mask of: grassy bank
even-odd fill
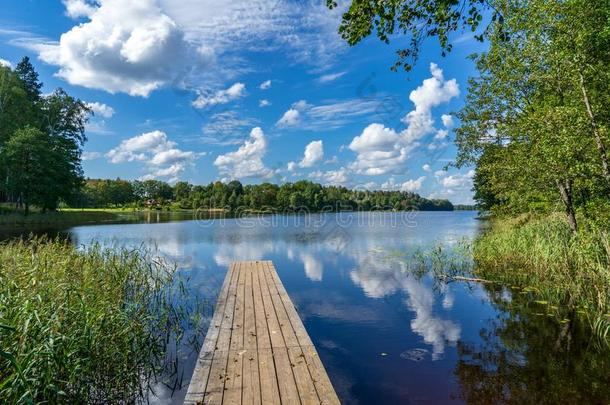
[[[175,272],[164,263],[135,251],[104,249],[97,246],[80,252],[66,242],[38,240],[0,244],[0,403],[130,403],[148,393],[147,384],[163,373],[169,342],[182,335],[183,312],[175,304],[175,289],[169,288],[175,281]]]
[[[518,286],[524,294],[531,294],[536,301],[552,310],[575,310],[578,314],[586,316],[592,327],[596,336],[607,342],[610,338],[610,234],[601,230],[582,230],[576,235],[572,234],[567,223],[561,215],[552,215],[544,218],[523,217],[507,220],[494,220],[489,230],[474,242],[473,249],[476,275],[482,278],[496,281],[507,286]]]

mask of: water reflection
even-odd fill
[[[434,310],[436,298],[441,301],[445,310],[451,309],[454,298],[447,288],[440,298],[433,292],[432,288],[416,278],[409,270],[405,261],[399,260],[380,260],[378,253],[362,257],[357,257],[358,264],[356,269],[350,273],[350,277],[353,282],[361,287],[367,296],[375,298],[380,298],[394,293],[399,290],[404,293],[406,306],[416,315],[410,321],[411,330],[422,337],[425,343],[432,346],[432,360],[438,360],[444,352],[446,343],[454,346],[460,337],[461,329],[459,323],[442,317]]]
[[[472,212],[439,213],[418,213],[404,221],[390,213],[345,213],[339,218],[333,214],[314,215],[308,218],[296,216],[273,216],[262,219],[224,219],[220,221],[163,222],[162,215],[143,219],[149,223],[75,227],[65,232],[76,245],[86,245],[95,240],[109,245],[134,247],[148,246],[174,261],[189,278],[190,293],[213,303],[222,283],[228,264],[235,260],[272,260],[312,339],[343,403],[471,402],[475,403],[520,402],[563,402],[561,395],[569,402],[608,402],[609,355],[592,347],[584,327],[571,320],[561,325],[557,319],[535,314],[540,312],[524,296],[486,286],[454,284],[439,287],[425,277],[417,278],[411,270],[409,259],[414,252],[430,248],[437,243],[453,246],[463,238],[471,238],[478,232],[479,224]],[[181,403],[185,385],[176,392],[160,390],[159,403]],[[180,371],[188,381],[196,354],[180,359]],[[208,323],[213,309],[211,304],[206,313]]]

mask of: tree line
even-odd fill
[[[244,185],[236,180],[225,183],[218,181],[203,185],[194,185],[187,182],[178,182],[173,185],[157,180],[134,181],[103,179],[87,179],[74,206],[85,208],[114,207],[146,207],[162,209],[172,207],[184,209],[221,209],[231,211],[241,210],[287,212],[305,210],[311,212],[327,210],[408,210],[449,211],[455,208],[448,200],[426,199],[415,193],[398,191],[385,191],[351,190],[345,187],[325,186],[305,180],[280,185],[268,183],[253,185]]]
[[[69,95],[61,88],[47,95],[41,94],[42,84],[38,79],[38,74],[26,56],[14,69],[0,65],[0,201],[11,203],[28,213],[30,206],[36,205],[44,211],[56,209],[61,201],[69,202],[74,201],[82,185],[83,175],[81,164],[82,147],[86,140],[85,127],[90,111],[84,102]]]
[[[443,56],[452,50],[452,39],[465,31],[474,33],[474,37],[488,45],[487,51],[471,56],[478,71],[469,81],[465,106],[459,112],[460,125],[456,130],[457,155],[456,167],[475,165],[474,190],[479,209],[498,215],[516,215],[521,213],[563,211],[574,234],[583,226],[604,226],[610,222],[610,165],[608,151],[610,138],[610,1],[581,0],[480,0],[448,1],[425,0],[383,0],[379,1],[353,1],[343,17],[339,32],[351,46],[374,33],[383,43],[401,35],[409,38],[407,48],[398,50],[395,68],[412,69],[421,49],[429,38],[437,40]],[[335,0],[326,0],[330,8],[336,6]]]

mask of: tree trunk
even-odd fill
[[[576,233],[578,229],[578,226],[573,206],[572,195],[572,184],[570,180],[560,181],[558,179],[557,183],[562,200],[565,206],[565,209],[569,225],[573,233]]]
[[[603,175],[609,187],[610,185],[610,166],[608,160],[607,152],[600,133],[589,99],[587,90],[585,86],[584,78],[583,74],[579,71],[580,81],[580,86],[583,96],[584,103],[588,114],[595,139],[597,148],[600,155],[602,165]]]

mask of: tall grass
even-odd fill
[[[182,337],[183,314],[177,306],[174,289],[175,271],[161,260],[137,251],[108,250],[96,245],[81,252],[66,242],[36,239],[29,241],[16,241],[0,244],[0,403],[117,403],[132,402],[147,395],[149,385],[163,372],[169,343]]]
[[[485,234],[476,240],[473,246],[473,255],[477,275],[497,281],[506,285],[526,286],[540,301],[575,308],[582,314],[587,316],[596,335],[607,342],[610,335],[610,237],[608,232],[583,228],[578,234],[572,234],[565,220],[559,214],[542,218],[522,217],[510,220],[496,220]]]

